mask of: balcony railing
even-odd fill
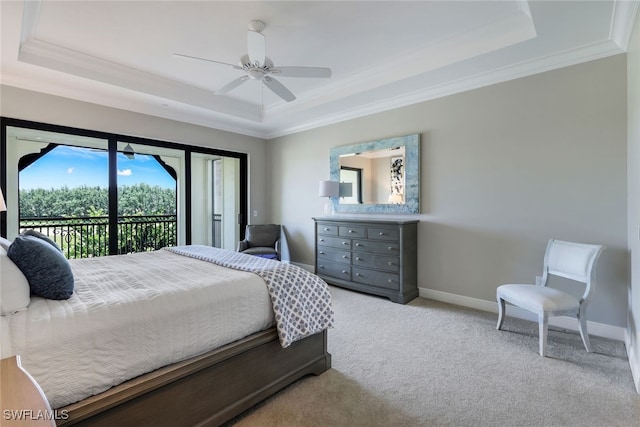
[[[95,217],[54,217],[20,218],[20,232],[28,229],[32,229],[46,235],[58,244],[67,258],[82,258],[109,255],[108,216],[97,216]],[[118,216],[117,254],[122,254],[155,250],[167,246],[175,246],[177,242],[177,215],[146,215],[144,216]]]

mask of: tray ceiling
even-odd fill
[[[2,39],[1,70],[2,84],[265,138],[274,137],[548,70],[625,52],[638,3],[623,1],[447,1],[351,1],[47,1],[2,1],[1,6]],[[242,75],[242,71],[218,64],[175,57],[175,52],[235,64],[247,50],[247,24],[256,18],[265,22],[266,51],[277,67],[286,65],[331,67],[331,79],[277,77],[298,99],[286,103],[255,81],[250,81],[222,96],[215,91]]]

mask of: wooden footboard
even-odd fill
[[[131,380],[102,393],[61,409],[68,410],[69,419],[56,421],[58,426],[84,425],[91,426],[171,426],[220,425],[302,377],[311,374],[318,375],[331,367],[331,356],[327,351],[327,335],[326,331],[301,340],[284,349],[280,345],[275,327],[250,336],[200,356],[158,370]]]

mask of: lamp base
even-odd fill
[[[324,208],[324,212],[325,216],[333,216],[335,212],[333,202],[330,198],[327,198],[327,200],[325,203]]]

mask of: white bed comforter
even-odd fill
[[[58,408],[101,392],[134,377],[205,352],[272,326],[274,319],[271,301],[264,281],[256,274],[230,269],[162,250],[155,252],[77,260],[71,260],[75,278],[75,292],[69,300],[57,301],[33,297],[28,310],[0,318],[2,358],[19,353],[25,368],[39,383],[53,408]]]
[[[327,283],[317,276],[297,266],[277,261],[202,245],[190,245],[167,248],[166,249],[175,253],[213,263],[221,266],[254,273],[261,277],[265,282],[270,295],[275,316],[280,343],[285,348],[289,346],[294,342],[332,327],[334,314],[331,302],[331,297]]]

